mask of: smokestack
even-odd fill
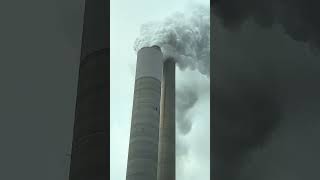
[[[160,107],[161,87],[161,83],[163,56],[160,47],[154,46],[152,47],[146,47],[139,50],[137,58],[137,62],[135,83],[133,107],[132,114],[130,138],[126,180],[157,180],[158,153],[159,131]]]
[[[159,148],[158,159],[159,157],[158,170],[158,180],[175,180],[175,62],[171,59],[167,59],[164,64],[163,73],[162,87],[161,92],[161,97],[160,120],[160,129]]]
[[[109,50],[108,39],[109,31],[108,24],[109,19],[107,15],[108,10],[107,5],[108,1],[102,0],[87,0],[85,6],[84,22],[83,27],[81,56],[79,72],[77,98],[76,102],[75,119],[73,132],[73,136],[71,160],[69,180],[103,180],[108,179],[107,174],[107,143],[109,139],[107,135],[107,123],[109,123],[109,117],[106,110],[109,102],[108,97],[108,64]]]

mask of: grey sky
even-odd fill
[[[190,5],[191,1],[181,0],[173,1],[169,0],[163,1],[154,1],[142,0],[138,1],[122,0],[111,0],[110,4],[111,8],[110,17],[111,38],[110,47],[111,54],[110,91],[111,104],[110,109],[111,124],[110,122],[111,138],[110,161],[111,180],[125,179],[131,117],[135,71],[136,55],[133,49],[134,41],[139,35],[140,26],[144,23],[156,20],[160,20],[178,11],[184,11],[186,6]],[[197,103],[190,113],[194,125],[190,133],[185,136],[178,135],[178,140],[182,143],[182,147],[184,146],[188,147],[188,153],[183,156],[177,157],[177,180],[209,179],[210,157],[210,121],[209,105],[210,99],[210,88],[209,90],[210,80],[206,77],[197,72],[187,71],[182,72],[178,70],[176,80],[177,88],[187,84],[195,87],[197,93],[200,95]],[[199,0],[194,2],[210,5],[208,0]]]

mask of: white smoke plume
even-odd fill
[[[192,118],[188,112],[189,112],[192,107],[194,107],[194,106],[198,100],[198,96],[196,92],[193,88],[184,86],[182,89],[181,89],[177,91],[176,96],[176,100],[177,108],[176,106],[177,112],[177,116],[176,120],[177,124],[177,127],[179,131],[182,135],[186,135],[187,134],[191,131],[192,127]]]
[[[176,13],[160,21],[150,22],[142,25],[140,31],[140,35],[136,40],[134,44],[134,49],[137,53],[143,47],[159,46],[164,56],[164,60],[171,58],[175,60],[178,67],[182,70],[188,69],[197,71],[209,78],[210,78],[210,6],[192,5],[192,10],[191,8],[183,12]],[[184,136],[191,132],[193,124],[193,117],[190,110],[195,106],[199,99],[197,89],[188,83],[189,85],[178,88],[176,92],[176,122],[178,133],[176,136],[176,153],[177,155],[178,173],[184,174],[185,169],[187,165],[186,160],[188,160],[189,152],[189,144],[184,140]]]
[[[140,36],[135,40],[134,49],[136,52],[143,47],[150,47],[156,45],[160,47],[164,55],[164,59],[171,58],[175,59],[181,70],[188,68],[192,70],[197,70],[201,73],[209,77],[210,77],[210,9],[206,6],[193,6],[193,9],[187,12],[181,13],[176,13],[166,18],[162,21],[154,22],[143,24],[140,30]]]

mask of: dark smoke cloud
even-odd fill
[[[213,13],[217,16],[222,19],[224,25],[229,28],[233,29],[238,27],[244,22],[250,19],[263,27],[270,27],[274,24],[281,24],[286,32],[292,39],[303,42],[308,42],[312,46],[320,47],[320,22],[318,18],[319,16],[320,1],[316,0],[213,0],[212,3],[213,9]]]
[[[293,117],[301,113],[301,108],[307,112],[319,106],[320,99],[319,92],[320,68],[319,56],[311,53],[306,44],[301,41],[297,41],[287,34],[287,29],[281,25],[266,26],[257,22],[259,18],[251,18],[254,11],[242,14],[240,12],[242,6],[231,5],[229,10],[225,4],[212,4],[217,5],[214,9],[220,8],[217,13],[219,17],[214,17],[212,45],[214,49],[212,60],[212,89],[211,114],[214,118],[213,125],[213,164],[214,170],[213,175],[215,180],[240,180],[261,179],[257,172],[249,171],[250,178],[245,178],[241,176],[245,164],[250,164],[249,158],[251,153],[265,148],[266,144],[273,142],[273,134],[277,131],[282,132],[280,124],[284,122],[290,123],[289,114]],[[302,115],[299,119],[300,123],[310,121],[310,118]],[[315,117],[320,118],[319,112]],[[231,10],[234,9],[234,15]],[[299,123],[295,125],[299,127]]]
[[[286,113],[286,119],[281,122],[277,130],[273,133],[272,138],[273,140],[265,144],[263,148],[258,149],[250,154],[246,163],[241,168],[241,175],[239,176],[239,180],[273,180],[277,179],[286,180],[297,180],[304,179],[308,180],[313,179],[319,179],[318,167],[320,144],[318,141],[320,134],[319,127],[320,129],[319,112],[315,111],[315,107],[309,106],[304,107],[297,111]]]

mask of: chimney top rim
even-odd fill
[[[159,50],[161,53],[161,49],[160,46],[154,45],[152,46],[147,46],[140,48],[140,50],[139,51],[146,48],[151,48]]]

